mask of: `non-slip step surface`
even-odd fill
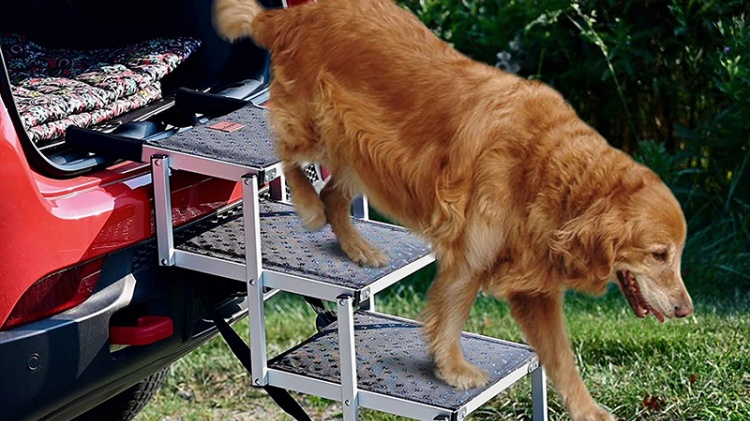
[[[358,387],[363,390],[456,411],[491,386],[536,358],[534,352],[527,346],[466,334],[462,337],[461,346],[467,359],[489,373],[490,381],[486,387],[464,391],[456,390],[434,376],[434,365],[426,351],[426,344],[422,338],[419,324],[389,317],[384,315],[361,312],[355,314],[355,344],[357,360]],[[269,361],[269,368],[339,384],[340,380],[338,337],[337,324],[333,323],[304,343],[284,353]]]
[[[147,142],[152,146],[172,151],[182,152],[200,157],[261,169],[280,162],[275,151],[273,138],[267,110],[251,106],[247,106],[224,116],[216,118],[210,121],[206,125],[198,126],[162,140]],[[210,128],[214,125],[222,122],[239,124],[244,126],[234,131],[228,132]]]
[[[389,265],[382,268],[372,268],[362,267],[351,261],[342,250],[329,226],[314,232],[307,231],[303,226],[292,205],[262,201],[260,205],[261,245],[263,268],[353,289],[361,289],[392,272],[430,254],[430,248],[414,235],[402,228],[354,219],[354,224],[363,237],[387,253],[390,259]],[[245,264],[244,226],[241,208],[236,208],[216,218],[175,232],[175,249]]]

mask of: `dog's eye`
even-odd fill
[[[653,252],[652,255],[657,261],[663,262],[667,261],[668,255],[668,251],[664,250],[665,251],[661,251]]]

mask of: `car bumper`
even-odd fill
[[[49,318],[0,333],[0,406],[3,412],[2,418],[11,420],[70,419],[96,406],[188,353],[217,333],[212,323],[206,320],[203,308],[206,299],[218,306],[222,315],[235,321],[243,316],[245,305],[242,298],[232,298],[232,290],[217,291],[216,285],[227,285],[218,279],[211,279],[174,268],[159,268],[138,263],[146,261],[154,262],[153,245],[133,247],[107,257],[97,289],[92,296],[79,306]],[[112,347],[109,340],[109,326],[122,318],[155,315],[170,317],[174,324],[174,332],[170,337],[146,346]]]

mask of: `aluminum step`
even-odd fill
[[[261,181],[269,181],[280,173],[280,161],[276,153],[267,110],[249,105],[222,117],[213,119],[205,125],[197,126],[161,140],[148,141],[142,146],[142,162],[148,162],[155,156],[169,156],[169,166],[174,169],[179,169],[235,181],[248,174],[258,174]]]
[[[436,378],[433,370],[434,366],[426,351],[419,323],[381,314],[357,311],[354,315],[356,361],[360,406],[411,418],[428,420],[441,419],[460,420],[503,391],[538,368],[536,353],[528,346],[473,334],[463,333],[461,343],[466,358],[489,373],[490,381],[485,387],[464,391],[457,390]],[[272,359],[268,364],[269,384],[334,400],[341,400],[338,326],[334,323],[301,344]]]
[[[363,290],[368,295],[377,293],[408,275],[434,261],[429,248],[419,238],[400,227],[369,221],[354,219],[354,224],[364,237],[389,255],[390,263],[387,267],[377,268],[362,267],[351,261],[341,249],[329,226],[315,233],[304,229],[292,205],[262,200],[259,205],[262,265],[265,286],[332,301],[341,295],[351,295],[359,298]],[[243,208],[236,207],[215,217],[175,233],[175,265],[223,276],[240,281],[246,282]]]

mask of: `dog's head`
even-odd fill
[[[652,313],[661,323],[666,318],[678,318],[690,315],[693,310],[692,301],[684,285],[681,275],[681,257],[686,238],[686,222],[679,203],[665,184],[653,172],[637,165],[623,180],[623,184],[612,196],[598,200],[585,214],[569,222],[553,236],[550,249],[560,262],[566,275],[573,280],[571,287],[591,292],[603,292],[608,282],[616,278],[625,297],[636,315],[642,318]]]
[[[642,186],[630,195],[626,205],[625,240],[618,248],[614,266],[615,274],[620,287],[628,302],[637,316],[642,318],[652,313],[661,323],[666,318],[686,317],[693,312],[693,304],[683,282],[681,274],[681,259],[686,237],[686,222],[679,204],[665,184],[654,175],[645,178]]]

